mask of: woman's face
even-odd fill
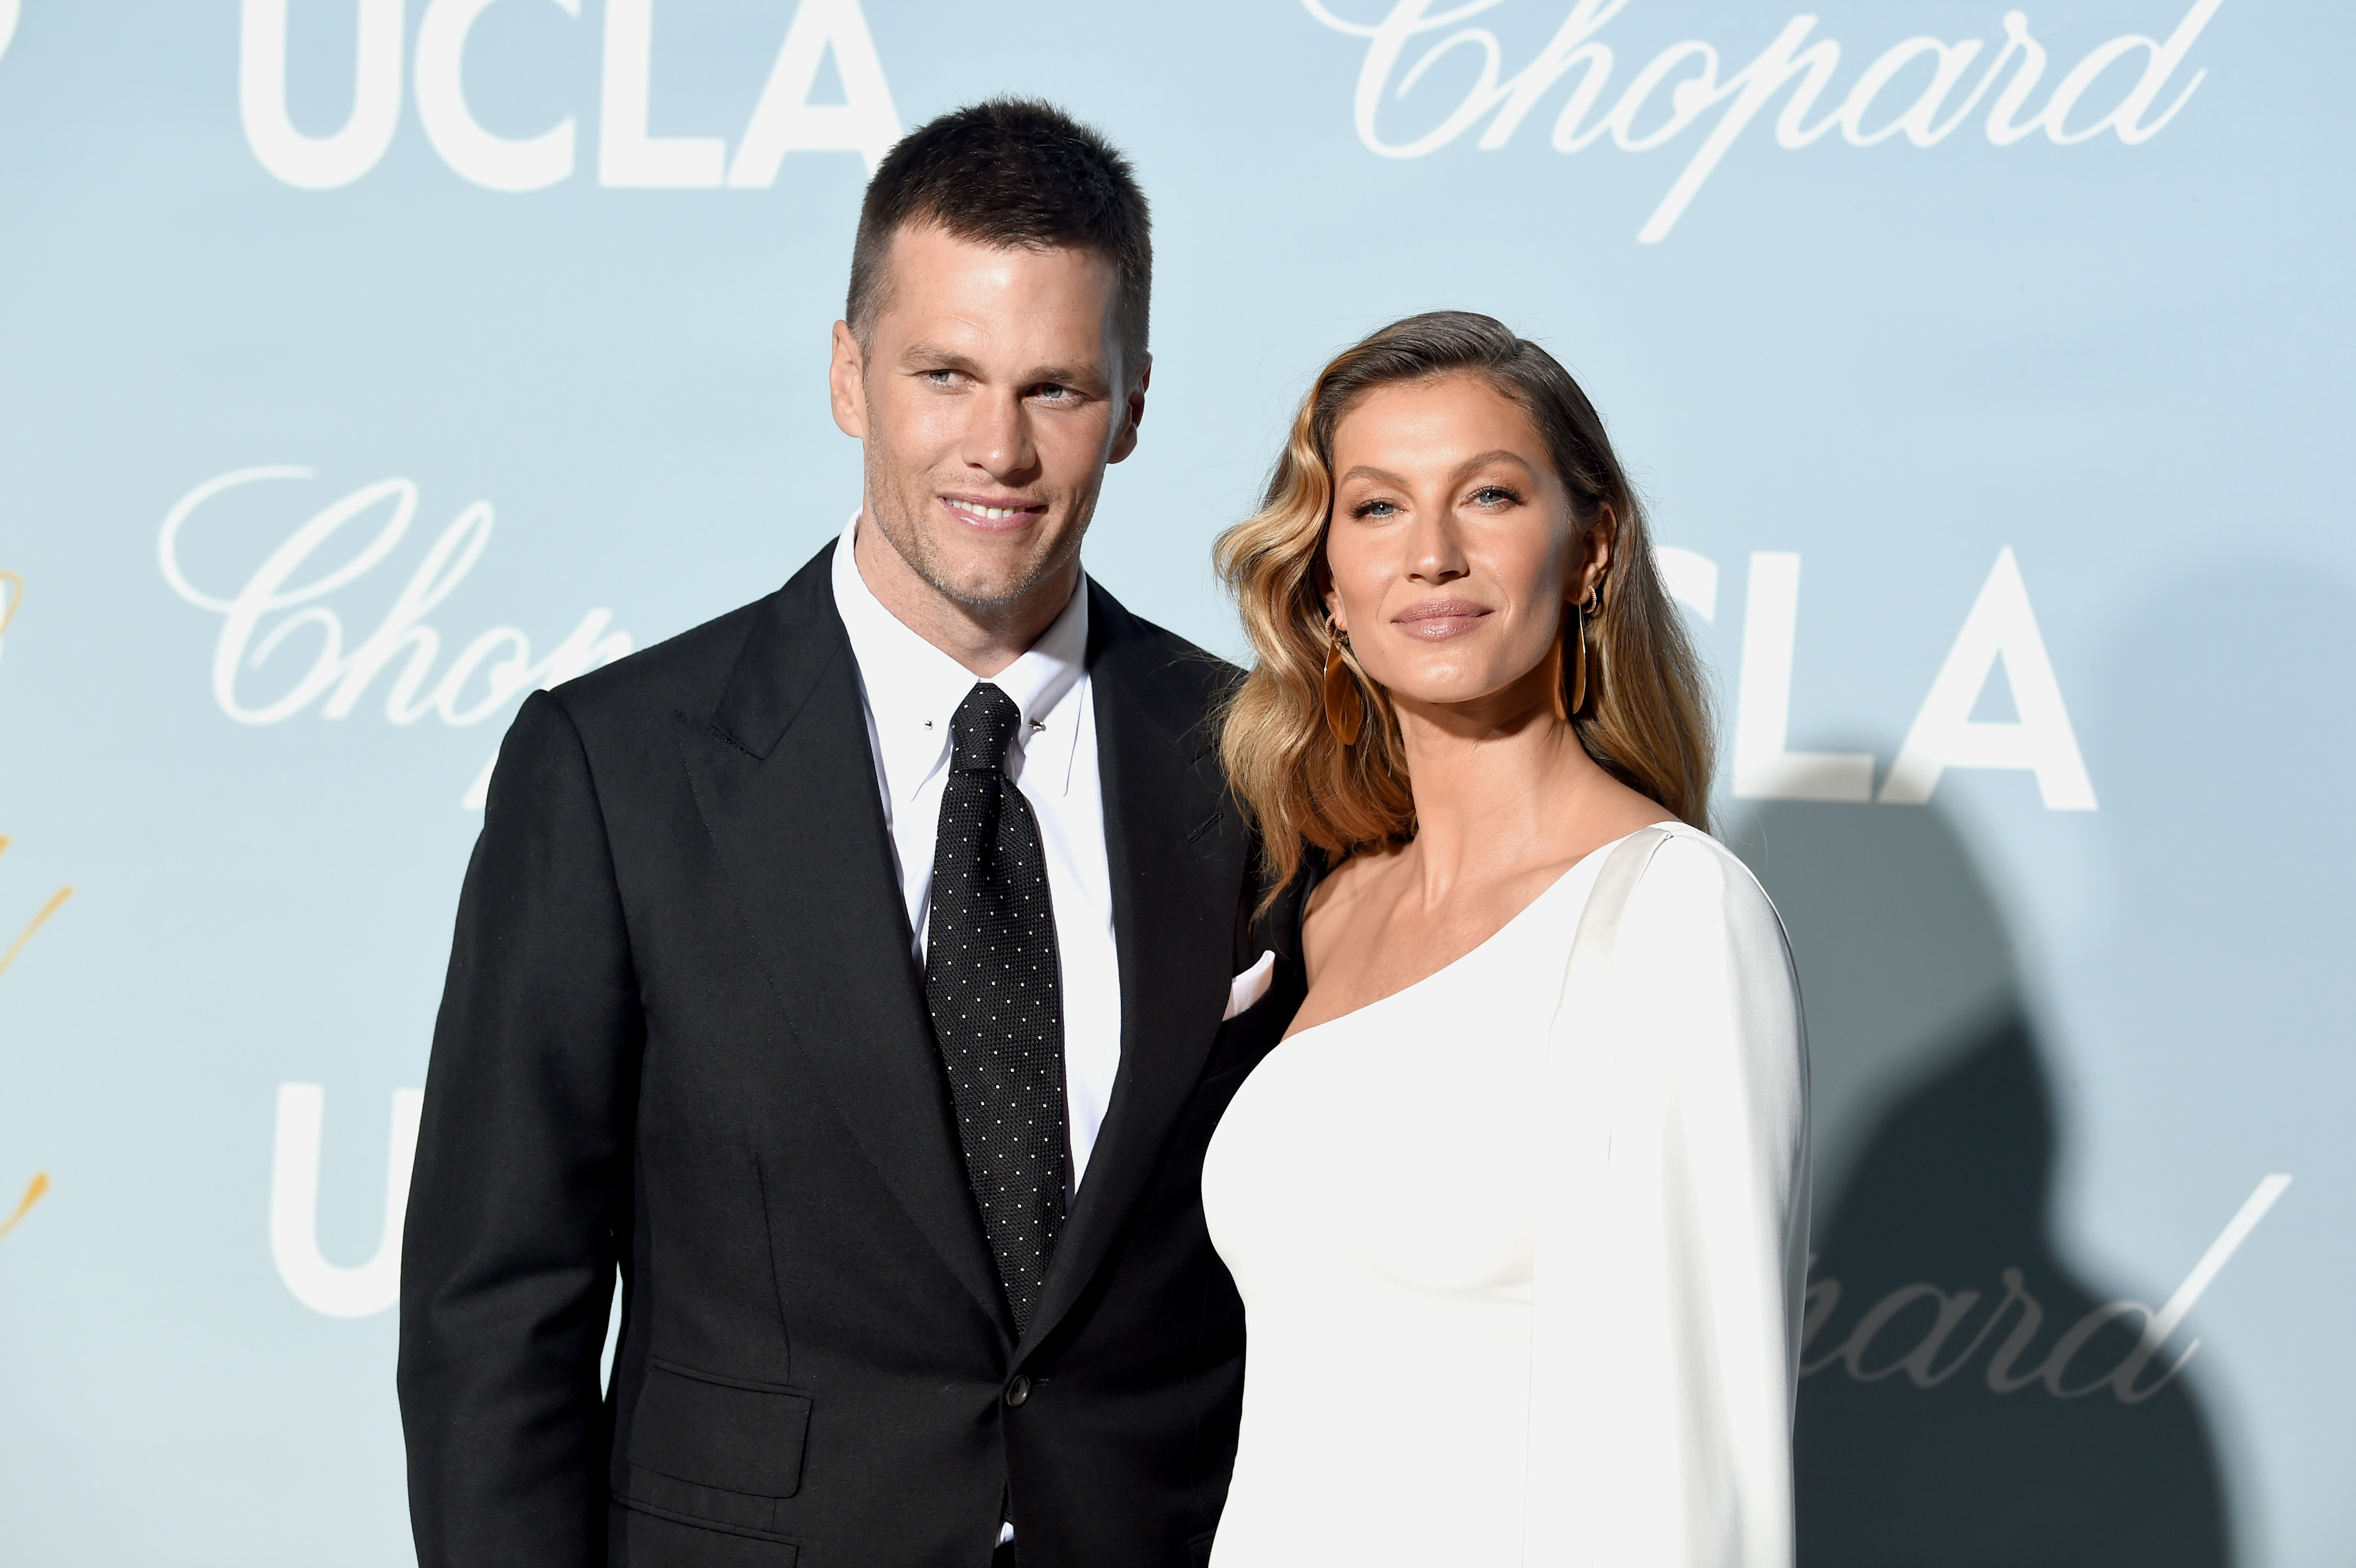
[[[1333,438],[1334,506],[1325,550],[1331,582],[1325,599],[1363,669],[1400,701],[1451,705],[1492,697],[1533,676],[1560,631],[1566,603],[1583,595],[1604,564],[1607,529],[1592,528],[1581,542],[1569,497],[1532,423],[1519,406],[1478,377],[1460,374],[1378,388],[1364,396],[1340,421]],[[1531,682],[1526,697],[1544,704],[1543,682]]]

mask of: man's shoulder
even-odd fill
[[[553,688],[552,694],[577,724],[603,730],[629,729],[650,722],[668,723],[675,713],[701,718],[714,713],[754,639],[766,634],[772,638],[798,625],[806,634],[817,635],[826,623],[823,617],[794,614],[794,602],[818,593],[832,607],[824,550],[784,585],[744,605]]]
[[[1189,724],[1219,711],[1244,677],[1244,671],[1226,660],[1127,609],[1094,577],[1087,579],[1091,598],[1090,674],[1095,681],[1116,685],[1165,717]]]

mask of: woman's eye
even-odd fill
[[[1503,487],[1491,486],[1476,490],[1471,499],[1474,505],[1490,506],[1519,503],[1520,497],[1511,490]]]
[[[1387,518],[1396,514],[1398,510],[1392,502],[1386,500],[1370,500],[1360,504],[1352,510],[1352,517],[1361,520]]]

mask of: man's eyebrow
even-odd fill
[[[908,345],[901,356],[903,365],[909,368],[957,370],[981,378],[982,366],[969,354],[937,344],[921,341]],[[1108,384],[1108,379],[1099,368],[1077,365],[1050,365],[1033,369],[1017,379],[1019,386],[1054,383],[1086,390],[1100,390]]]
[[[979,364],[968,355],[942,345],[918,341],[906,346],[901,357],[904,364],[954,369],[973,372],[979,370]]]
[[[1108,379],[1098,367],[1076,366],[1049,366],[1037,369],[1023,378],[1023,385],[1053,383],[1083,389],[1100,388],[1108,383]]]

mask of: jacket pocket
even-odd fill
[[[801,1391],[701,1372],[658,1359],[651,1362],[633,1413],[627,1456],[630,1465],[697,1486],[760,1498],[788,1498],[799,1488],[811,1402]]]
[[[797,1568],[798,1542],[769,1534],[755,1535],[673,1515],[640,1503],[619,1502],[610,1509],[605,1563],[608,1568]]]

